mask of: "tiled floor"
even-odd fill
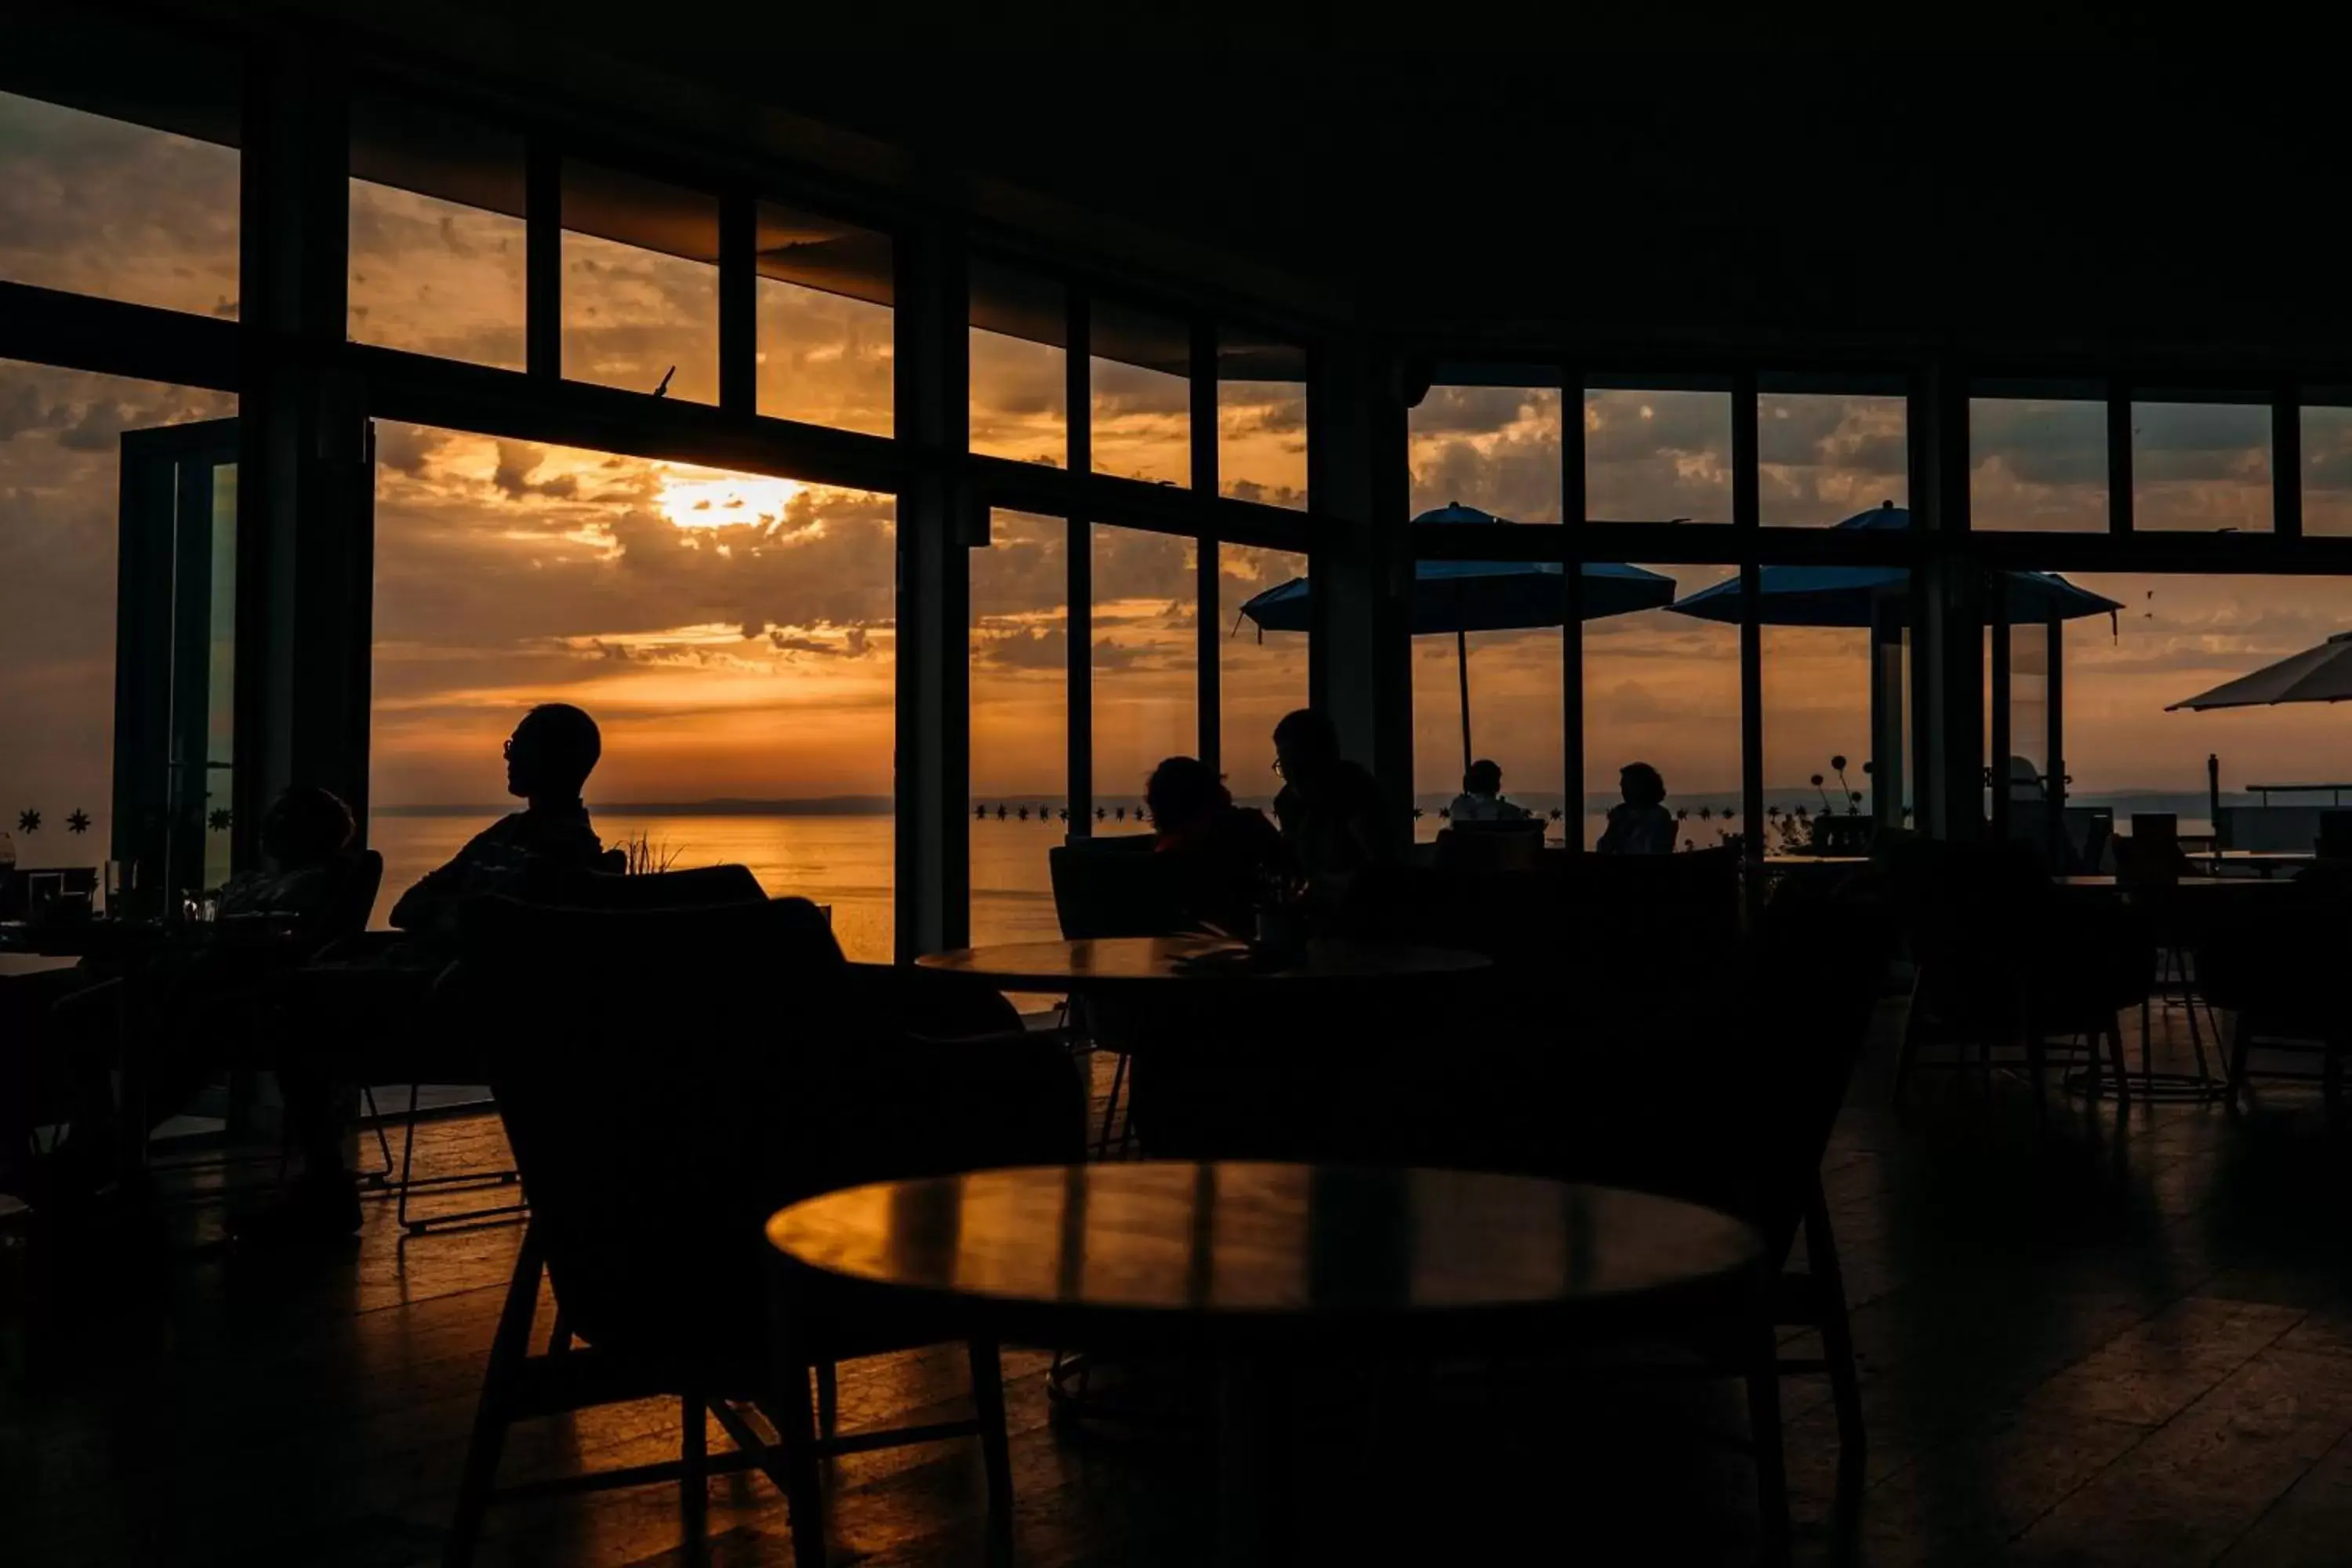
[[[2331,1129],[2310,1090],[2269,1089],[2238,1115],[2213,1106],[2091,1107],[2063,1094],[2041,1125],[2021,1082],[1930,1075],[1899,1114],[1887,1107],[1893,1006],[1824,1170],[1850,1285],[1870,1431],[1867,1457],[1841,1495],[1832,1416],[1820,1379],[1792,1381],[1786,1409],[1801,1562],[2316,1564],[2352,1562],[2352,1243],[2345,1222],[2352,1128]],[[21,1333],[0,1331],[16,1364],[0,1409],[0,1562],[287,1564],[386,1568],[436,1560],[488,1342],[518,1235],[505,1227],[402,1240],[375,1204],[355,1257],[291,1268],[185,1250],[217,1231],[216,1209],[176,1210],[168,1251],[116,1244],[108,1311],[79,1305],[26,1362]],[[1465,1368],[1321,1393],[1303,1420],[1304,1561],[1496,1563],[1570,1555],[1595,1563],[1741,1562],[1752,1550],[1752,1496],[1734,1389]],[[1047,1423],[1041,1354],[1007,1353],[1021,1562],[1040,1564],[1202,1562],[1206,1500],[1199,1452],[1181,1438],[1075,1435]],[[981,1560],[979,1467],[966,1447],[862,1455],[836,1465],[830,1482],[835,1561],[955,1565]],[[676,1493],[661,1487],[502,1510],[482,1554],[491,1563],[614,1563],[681,1561]],[[509,1478],[674,1456],[677,1407],[647,1403],[517,1429]],[[954,1406],[964,1387],[955,1354],[932,1352],[844,1369],[844,1424]],[[788,1563],[784,1505],[762,1479],[712,1483],[712,1562]],[[430,1123],[419,1145],[439,1167],[499,1156],[496,1123],[477,1117]],[[2179,1013],[2158,1018],[2159,1062],[2188,1056]]]

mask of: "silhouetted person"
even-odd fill
[[[1611,809],[1597,851],[1606,854],[1666,854],[1675,850],[1676,832],[1675,821],[1664,805],[1667,791],[1659,771],[1646,763],[1635,762],[1621,769],[1622,803]]]
[[[1283,869],[1284,853],[1280,834],[1261,812],[1236,805],[1218,773],[1199,759],[1181,755],[1161,761],[1147,782],[1146,801],[1156,835],[1154,848],[1173,871],[1177,894],[1188,920],[1235,935],[1248,937],[1254,929],[1255,902],[1262,882]]]
[[[1528,820],[1530,812],[1501,796],[1502,773],[1497,763],[1482,759],[1473,763],[1463,777],[1463,792],[1449,804],[1448,814],[1451,822],[1491,822]]]
[[[1309,709],[1286,714],[1273,732],[1277,768],[1286,782],[1274,803],[1281,837],[1294,864],[1307,879],[1311,897],[1327,906],[1343,898],[1355,877],[1367,867],[1391,859],[1394,847],[1390,815],[1377,784],[1366,769],[1342,757],[1337,732],[1328,718]]]
[[[428,940],[453,935],[457,908],[468,898],[511,889],[535,863],[556,868],[586,870],[594,867],[604,852],[581,794],[601,754],[601,734],[590,715],[569,704],[544,704],[528,711],[505,745],[508,793],[526,800],[526,809],[504,816],[471,839],[447,864],[430,873],[403,895],[389,917],[393,926]]]

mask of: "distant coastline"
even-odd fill
[[[641,802],[590,801],[593,812],[619,816],[890,816],[897,807],[888,795],[846,795],[770,799],[723,797],[688,802]],[[2167,812],[2203,820],[2210,805],[2204,793],[2149,790],[2080,791],[2069,796],[2071,805],[2112,807],[2120,818],[2132,811]],[[493,804],[418,804],[371,806],[373,816],[395,818],[493,817],[518,808],[510,800]],[[1033,816],[1059,811],[1062,796],[1008,795],[972,799],[973,810],[984,805],[992,818],[1001,807],[1009,814],[1026,809]],[[1739,805],[1737,793],[1696,793],[1671,796],[1674,805],[1719,813]],[[1801,802],[1818,810],[1822,792],[1809,785],[1767,787],[1766,800],[1788,805]],[[1538,813],[1565,808],[1569,800],[1558,793],[1537,791],[1512,796]],[[1582,801],[1585,815],[1603,815],[1618,797],[1594,793]],[[1432,814],[1451,800],[1450,793],[1417,795],[1415,805]],[[2225,807],[2260,805],[2258,796],[2229,790],[2221,798]],[[1097,796],[1106,808],[1122,804],[1119,796]],[[1268,801],[1256,797],[1244,802],[1263,807]]]

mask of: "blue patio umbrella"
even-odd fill
[[[1461,689],[1464,767],[1472,761],[1465,634],[1475,631],[1531,629],[1559,626],[1565,622],[1564,569],[1560,563],[1433,560],[1418,563],[1409,617],[1414,635],[1454,633]],[[1582,620],[1668,606],[1675,592],[1673,578],[1627,564],[1587,562],[1579,568]],[[1311,630],[1313,616],[1312,580],[1302,576],[1259,594],[1241,606],[1241,614],[1265,631]],[[1414,523],[1504,523],[1509,521],[1456,502],[1415,517]]]
[[[1759,574],[1759,621],[1764,625],[1867,628],[1873,626],[1875,605],[1907,593],[1909,571],[1897,565],[1786,565],[1763,566]],[[2044,624],[2120,611],[2120,604],[2077,587],[2055,574],[2017,571],[2001,574],[2007,621],[2013,625]],[[1714,621],[1736,623],[1741,619],[1740,582],[1735,577],[1684,598],[1669,606],[1675,612]],[[1909,510],[1888,503],[1843,521],[1836,528],[1850,531],[1899,531],[1910,526]]]

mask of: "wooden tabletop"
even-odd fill
[[[771,1246],[799,1268],[936,1308],[949,1304],[971,1328],[1013,1341],[1103,1343],[1180,1338],[1224,1345],[1307,1342],[1325,1333],[1375,1332],[1385,1342],[1417,1332],[1561,1325],[1567,1318],[1631,1316],[1744,1286],[1762,1250],[1757,1232],[1735,1217],[1664,1196],[1534,1178],[1446,1171],[1244,1163],[1119,1162],[994,1171],[864,1186],[814,1198],[778,1212],[766,1226]]]
[[[1490,967],[1491,961],[1478,953],[1398,943],[1334,940],[1311,940],[1298,955],[1282,960],[1255,958],[1245,943],[1202,935],[1027,942],[950,951],[919,958],[921,967],[981,978],[1009,990],[1081,991],[1102,987],[1169,983],[1358,982],[1409,980],[1465,974]]]
[[[2053,884],[2063,889],[2087,890],[2163,891],[2174,889],[2189,889],[2286,888],[2294,884],[2261,878],[2188,875],[2168,882],[2128,881],[2113,875],[2064,875],[2053,878]]]

